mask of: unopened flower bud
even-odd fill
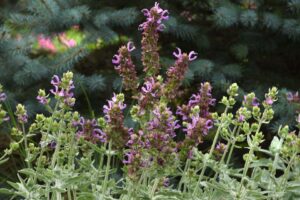
[[[242,128],[242,130],[246,133],[248,133],[250,129],[250,126],[248,122],[244,122]]]
[[[285,138],[286,138],[287,134],[288,136],[289,130],[289,126],[287,125],[285,126],[284,127],[280,129],[279,133],[280,137]]]
[[[230,95],[232,97],[239,95],[237,93],[239,88],[237,84],[238,83],[233,83],[229,88],[227,91],[228,95]]]
[[[218,118],[218,114],[219,113],[216,112],[212,113],[212,118],[215,120],[219,119]]]
[[[223,96],[222,101],[221,99],[221,103],[227,106],[229,105],[229,102],[227,97]]]
[[[99,117],[101,118],[97,118],[99,119],[97,120],[100,127],[104,128],[106,126],[106,122],[104,118],[103,117]]]
[[[236,100],[234,98],[230,97],[229,98],[229,103],[232,107],[236,102]]]
[[[237,142],[241,142],[245,141],[246,138],[245,135],[238,135],[236,139]]]
[[[266,116],[267,120],[269,120],[273,119],[274,113],[273,108],[272,110],[271,108],[267,110],[267,112]]]
[[[194,106],[191,110],[192,115],[195,115],[199,113],[200,112],[200,108],[197,104],[196,106]]]
[[[121,94],[116,95],[117,101],[120,102],[124,102],[124,98],[125,98],[123,93],[119,93]]]
[[[251,126],[251,130],[252,132],[256,132],[258,130],[259,126],[257,123],[253,123]]]
[[[19,147],[19,143],[15,142],[11,142],[13,143],[10,143],[10,149],[13,151],[17,150]]]
[[[37,114],[36,116],[36,120],[38,123],[44,121],[45,120],[45,116],[42,114]]]

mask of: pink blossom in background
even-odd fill
[[[75,40],[73,39],[68,39],[65,33],[60,33],[62,34],[58,34],[60,35],[58,36],[61,43],[63,43],[66,47],[71,48],[76,46],[77,44]]]
[[[39,47],[48,51],[52,53],[56,53],[56,51],[57,51],[55,46],[52,41],[51,38],[42,36],[43,35],[39,35],[38,37],[38,41]]]

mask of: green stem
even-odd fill
[[[105,177],[103,185],[103,194],[106,192],[108,179],[110,167],[111,157],[112,142],[110,139],[108,147],[108,156],[106,168],[105,175]]]
[[[228,165],[231,159],[234,148],[235,147],[236,139],[234,139],[231,145],[228,157],[226,163],[226,165]]]
[[[154,196],[156,190],[159,183],[159,179],[157,177],[154,181],[154,183],[151,190],[150,194],[150,198],[151,200]]]
[[[25,156],[27,161],[26,161],[28,169],[29,168],[31,168],[30,160],[27,159],[29,159],[28,154],[28,150],[29,152],[28,147],[28,142],[25,129],[24,123],[20,124],[22,125],[22,130],[24,139],[25,151]]]
[[[232,156],[233,151],[235,146],[236,140],[235,136],[239,134],[241,127],[239,127],[237,131],[237,134],[235,134],[233,140],[230,142],[232,143],[230,149],[226,163],[226,165],[228,165]]]
[[[181,190],[182,185],[186,176],[187,171],[189,168],[191,160],[192,159],[188,158],[185,164],[185,167],[179,183],[178,186],[178,190]]]
[[[272,162],[271,175],[274,176],[276,175],[276,168],[279,157],[279,152],[276,152],[273,163]],[[270,178],[268,185],[268,189],[270,192],[272,181]],[[279,142],[280,144],[279,146],[281,147],[283,143],[284,139],[282,138],[281,137]],[[270,193],[269,192],[268,197],[268,199],[271,199],[270,195],[269,197]]]
[[[218,128],[214,138],[213,143],[210,149],[209,154],[207,159],[210,159],[215,148],[215,146],[219,137],[220,132],[222,127],[222,121],[220,125]],[[198,191],[200,183],[204,175],[207,165],[207,161],[205,160],[204,159],[203,167],[198,179],[197,184],[194,190],[193,195],[194,197]],[[228,105],[225,109],[224,114],[226,115],[229,108]]]
[[[249,154],[248,154],[246,162],[243,169],[243,173],[239,188],[238,190],[237,197],[240,198],[240,195],[242,188],[243,185],[249,168],[252,157],[254,153],[254,146],[252,145],[251,144],[250,149]],[[264,112],[261,119],[259,121],[258,127],[256,132],[255,135],[259,133],[262,123],[264,118],[265,112]],[[248,135],[247,137],[249,137]]]
[[[293,162],[297,155],[297,151],[296,153],[294,153],[288,164],[287,168],[284,170],[284,174],[283,177],[280,182],[279,186],[280,190],[282,188],[284,189],[280,191],[284,191],[286,187],[286,184],[285,184],[288,179],[288,176],[290,172],[290,168],[292,167]]]
[[[60,192],[56,192],[56,200],[62,200],[62,197]]]
[[[34,178],[34,183],[36,183],[37,179],[37,173],[39,172],[37,172],[39,169],[41,165],[41,159],[43,155],[46,150],[46,147],[48,146],[43,146],[41,149],[40,153],[37,160],[37,165],[36,172]],[[50,130],[52,126],[53,120],[51,120],[51,122],[48,126],[45,138],[47,140]],[[58,107],[58,102],[57,102],[54,108],[54,110],[52,113],[52,116],[54,112],[55,113]]]

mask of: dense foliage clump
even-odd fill
[[[190,63],[196,62],[198,55],[195,51],[186,53],[177,48],[173,54],[176,60],[167,70],[165,74],[160,73],[161,66],[158,45],[159,34],[166,28],[164,24],[169,18],[169,12],[161,8],[156,2],[151,9],[142,9],[147,20],[139,26],[142,35],[141,62],[144,73],[141,82],[131,55],[136,48],[131,41],[120,48],[111,61],[122,78],[123,88],[128,92],[115,94],[103,107],[104,116],[88,118],[74,110],[76,99],[73,92],[75,88],[74,75],[70,70],[61,76],[53,75],[51,81],[52,88],[47,92],[43,89],[39,89],[36,101],[47,111],[43,114],[36,114],[34,121],[30,123],[26,106],[18,103],[14,113],[3,106],[7,101],[7,97],[2,86],[0,88],[0,124],[13,124],[10,128],[10,146],[1,154],[0,163],[9,162],[9,157],[15,152],[19,152],[25,166],[17,172],[18,181],[8,181],[9,187],[0,189],[1,193],[9,195],[13,198],[34,199],[204,199],[283,199],[299,198],[299,168],[300,139],[298,131],[290,131],[289,126],[280,126],[276,135],[272,137],[270,144],[265,144],[264,126],[270,123],[275,113],[273,108],[278,100],[278,88],[271,87],[261,100],[253,93],[245,94],[241,103],[238,103],[239,87],[236,83],[230,85],[226,91],[227,95],[218,100],[212,96],[212,85],[208,81],[201,84],[198,92],[192,95],[187,103],[181,103],[176,100],[182,93],[182,85]],[[241,162],[235,161],[233,155],[241,147],[244,151]],[[213,137],[212,143],[206,149],[200,148],[208,137]],[[299,100],[297,94],[290,93],[287,99],[292,102]],[[132,121],[130,126],[124,122],[127,115],[131,115]],[[300,114],[296,119],[297,128],[300,128]],[[212,112],[217,103],[221,108],[216,112]],[[132,103],[129,107],[127,101]]]

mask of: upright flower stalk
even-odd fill
[[[139,85],[136,70],[131,57],[131,53],[135,48],[132,42],[128,42],[126,46],[119,47],[118,54],[117,54],[113,56],[112,62],[115,66],[115,69],[120,75],[123,79],[123,86],[125,90],[131,90],[136,96],[138,85]]]
[[[145,9],[141,10],[146,18],[147,18],[146,21],[139,26],[139,30],[143,31],[142,36],[142,60],[145,72],[147,77],[156,76],[158,73],[160,69],[159,57],[158,50],[158,40],[159,36],[158,32],[164,31],[165,27],[165,25],[161,22],[168,19],[168,11],[161,8],[160,7],[158,3],[155,3],[155,6],[150,9],[151,10]]]
[[[124,126],[124,117],[123,112],[126,107],[126,105],[124,102],[124,94],[120,93],[122,94],[115,95],[117,94],[114,94],[111,100],[108,100],[108,104],[103,106],[103,113],[106,115],[104,116],[105,122],[105,127],[104,129],[106,133],[107,141],[112,141],[114,146],[120,147],[124,147],[126,143],[128,130],[129,129]]]
[[[60,106],[63,107],[67,107],[69,108],[74,106],[75,102],[75,98],[73,97],[74,95],[72,91],[75,88],[73,82],[73,73],[71,72],[66,72],[61,80],[57,75],[54,75],[51,81],[51,83],[54,87],[55,88],[50,90],[50,91],[60,103]],[[39,97],[38,95],[37,99],[42,99],[39,93]],[[43,101],[44,100],[40,100],[41,104]]]
[[[202,141],[203,136],[206,136],[211,128],[213,127],[213,123],[210,111],[209,112],[210,107],[215,106],[215,99],[211,96],[212,89],[211,85],[207,82],[202,83],[200,89],[198,93],[192,95],[187,105],[178,106],[176,114],[181,116],[183,123],[184,128],[183,130],[186,134],[185,140],[180,143],[179,146],[186,155],[187,150],[190,158],[192,157],[192,151],[193,147],[197,147]]]
[[[188,54],[186,53],[182,53],[180,48],[177,48],[177,52],[172,53],[176,58],[177,59],[174,65],[169,68],[166,75],[167,75],[167,79],[163,89],[164,90],[164,94],[168,100],[172,100],[173,99],[177,96],[177,92],[185,76],[186,72],[188,68],[188,64],[189,62],[194,60],[198,57],[196,52],[192,51]]]
[[[211,157],[212,155],[218,140],[220,132],[224,127],[223,126],[227,124],[226,122],[228,119],[227,113],[228,111],[235,103],[234,96],[235,98],[238,94],[238,85],[236,84],[232,84],[227,91],[229,98],[225,97],[224,96],[221,102],[225,105],[225,110],[221,117],[220,116],[220,121],[218,124],[218,128],[214,137],[213,142],[210,148],[210,150],[207,157],[203,161],[203,166],[200,173],[197,184],[193,192],[193,196],[195,196],[198,192],[200,183],[203,177],[207,167],[208,161]]]

